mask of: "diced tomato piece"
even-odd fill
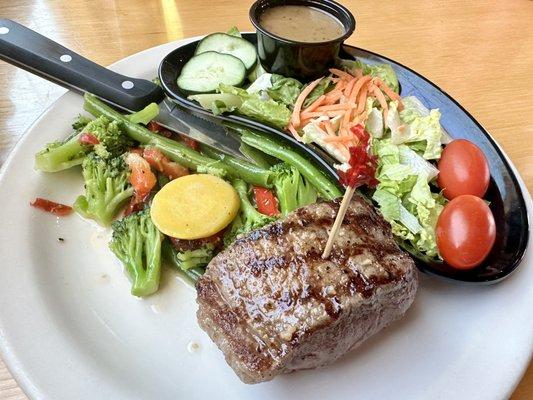
[[[370,136],[361,124],[359,124],[351,128],[352,133],[358,138],[358,145],[349,147],[350,156],[349,163],[350,167],[346,172],[342,171],[339,171],[340,180],[343,185],[353,187],[355,188],[364,185],[372,187],[376,186],[379,183],[375,177],[377,165],[377,157],[370,154]]]
[[[91,145],[96,145],[100,143],[97,137],[89,133],[82,133],[79,138],[79,142],[84,144]]]
[[[149,163],[145,159],[135,152],[129,152],[126,158],[126,162],[131,169],[130,182],[134,188],[135,194],[140,198],[144,198],[149,195],[154,186],[156,185],[157,181],[156,177],[150,168]]]
[[[148,129],[153,132],[158,132],[160,129],[160,125],[155,122],[153,120],[148,123],[147,128]]]
[[[58,216],[64,216],[68,215],[73,211],[72,207],[38,197],[29,205],[40,209],[44,211],[52,213]]]
[[[151,131],[159,134],[165,137],[170,138],[173,136],[172,132],[164,128],[156,122],[154,121],[150,121],[147,126],[147,128]]]
[[[199,150],[199,143],[195,140],[185,135],[180,135],[181,141],[187,146],[194,150]]]
[[[133,153],[137,154],[142,157],[143,153],[143,149],[138,147],[139,148],[133,148],[129,150],[132,154]]]
[[[130,202],[124,213],[124,216],[127,216],[135,212],[141,211],[143,209],[146,202],[149,198],[150,197],[149,193],[143,197],[139,196],[136,193],[135,195],[131,197]]]
[[[253,189],[256,204],[259,212],[266,215],[271,216],[275,216],[280,214],[279,209],[278,200],[272,191],[262,187],[254,186]]]
[[[171,161],[161,152],[157,149],[152,147],[148,147],[143,150],[143,157],[150,165],[153,168],[167,176],[172,180],[182,176],[189,175],[189,170],[178,163]]]

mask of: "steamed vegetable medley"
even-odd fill
[[[241,37],[235,28],[226,34],[218,33],[208,36],[199,43],[195,56],[186,65],[177,83],[187,96],[215,114],[236,113],[289,132],[299,141],[322,148],[335,159],[341,176],[360,162],[354,149],[361,145],[361,133],[370,135],[369,151],[378,163],[374,173],[378,185],[366,189],[386,220],[391,224],[393,233],[404,248],[421,259],[439,261],[443,252],[439,247],[436,233],[439,217],[453,193],[483,197],[488,186],[489,178],[487,163],[479,149],[469,142],[481,156],[476,158],[486,173],[478,179],[477,170],[453,172],[446,166],[443,176],[455,175],[450,179],[437,181],[439,170],[437,164],[445,145],[451,140],[440,124],[440,113],[438,109],[429,110],[414,96],[400,97],[397,77],[392,67],[386,64],[365,64],[357,60],[338,60],[338,65],[330,70],[330,74],[309,83],[265,72],[257,62],[253,68],[256,56],[252,45]],[[483,254],[474,254],[475,235],[449,228],[440,235],[453,236],[456,244],[462,236],[465,244],[443,253],[461,252],[469,261],[458,261],[444,258],[451,265],[458,268],[470,268],[481,263],[492,247],[493,238],[480,239],[486,244]],[[226,71],[235,72],[226,60],[241,61],[238,80]],[[461,152],[462,163],[467,165],[471,150]],[[486,223],[494,225],[493,217],[489,210]],[[451,248],[441,239],[441,247]],[[210,63],[205,63],[201,57],[209,57]]]
[[[93,117],[79,116],[74,123],[72,135],[65,140],[52,143],[35,155],[36,169],[46,172],[56,172],[75,167],[81,168],[85,192],[79,196],[72,207],[38,198],[32,205],[61,216],[66,215],[74,210],[85,218],[93,220],[101,226],[111,226],[113,233],[109,247],[123,264],[125,271],[132,281],[132,295],[146,296],[158,291],[163,259],[193,280],[198,278],[214,255],[232,243],[239,235],[260,227],[304,205],[314,202],[319,198],[332,199],[341,195],[339,187],[313,165],[282,143],[246,130],[240,131],[243,142],[243,153],[248,154],[248,161],[235,158],[164,129],[152,121],[160,111],[155,103],[134,114],[124,115],[109,107],[92,95],[86,95],[84,107]]]

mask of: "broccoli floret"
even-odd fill
[[[236,237],[240,232],[243,225],[241,217],[240,212],[239,212],[232,222],[229,227],[225,232],[223,238],[223,240],[224,248],[228,247],[234,241]]]
[[[73,121],[72,127],[76,133],[79,133],[86,125],[92,121],[92,119],[88,117],[82,115],[78,115],[78,116],[74,122]]]
[[[161,268],[161,245],[163,236],[154,225],[150,217],[149,208],[142,211],[132,214],[112,224],[113,232],[112,239],[109,245],[110,248],[123,264],[127,273],[132,281],[132,286],[131,293],[136,296],[146,296],[155,293],[158,289],[160,280]]]
[[[238,179],[233,181],[233,185],[237,192],[241,201],[241,205],[239,214],[233,222],[230,228],[224,236],[224,243],[227,247],[238,235],[260,228],[265,225],[276,220],[276,218],[259,213],[250,201],[248,197],[248,184],[242,180]]]
[[[111,122],[105,117],[100,117],[89,122],[75,135],[62,142],[60,141],[49,143],[46,148],[39,152],[35,156],[35,165],[36,169],[47,172],[55,172],[63,170],[82,163],[85,155],[94,149],[100,156],[105,158],[110,157],[124,153],[128,147],[132,146],[133,142],[128,136],[124,134],[118,122],[115,121]],[[100,143],[95,146],[85,144],[80,142],[80,136],[86,133],[96,137]],[[79,117],[77,121],[74,125],[79,128],[86,122],[84,117]]]
[[[120,155],[126,152],[126,151],[135,144],[124,132],[119,122],[115,121],[110,121],[104,117],[99,117],[86,126],[82,132],[90,133],[98,139],[100,143],[94,146],[94,150],[102,157],[112,157]]]
[[[79,142],[78,139],[78,135],[77,135],[63,142],[59,141],[48,143],[45,148],[35,155],[35,168],[45,172],[56,172],[67,169],[82,163],[85,156],[90,149],[90,147]]]
[[[134,190],[129,181],[130,172],[122,156],[107,159],[101,157],[95,153],[91,153],[85,157],[82,166],[82,172],[85,183],[86,194],[78,197],[73,206],[76,211],[86,218],[94,219],[98,223],[103,226],[108,226],[124,204],[133,195]]]
[[[180,251],[176,249],[171,245],[172,249],[171,261],[173,266],[182,270],[183,271],[187,271],[193,269],[203,268],[210,262],[214,255],[215,248],[213,244],[206,244],[201,247],[197,249],[191,250]]]
[[[275,173],[274,186],[280,207],[281,213],[285,215],[294,210],[305,205],[310,204],[315,202],[317,198],[317,193],[311,184],[310,185],[295,167],[285,163],[281,163],[272,167],[272,171]]]
[[[207,255],[204,259],[205,263],[198,263],[197,266],[190,265],[187,269],[183,269],[183,256],[180,256],[181,253],[175,248],[172,245],[168,239],[163,241],[162,248],[162,254],[165,260],[169,263],[171,267],[175,269],[183,275],[190,279],[194,284],[202,276],[205,271],[205,267],[213,256],[213,250],[212,250],[209,258],[207,261]]]

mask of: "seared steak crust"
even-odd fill
[[[340,203],[338,200],[310,205],[297,210],[283,219],[243,236],[213,259],[197,285],[198,319],[200,325],[223,352],[228,363],[245,383],[254,383],[269,380],[278,374],[294,370],[319,367],[329,364],[396,319],[403,315],[414,299],[418,283],[417,274],[413,260],[397,246],[391,234],[390,227],[371,205],[356,195],[350,205],[329,260],[322,259],[321,255]]]

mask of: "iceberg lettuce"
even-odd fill
[[[401,241],[402,245],[419,255],[432,258],[438,257],[435,233],[436,222],[445,202],[442,195],[431,192],[430,181],[434,179],[438,173],[438,169],[406,144],[395,144],[391,138],[377,139],[373,138],[372,147],[374,154],[378,156],[378,165],[376,177],[379,182],[372,197],[377,204],[383,216],[391,225],[393,234]]]

